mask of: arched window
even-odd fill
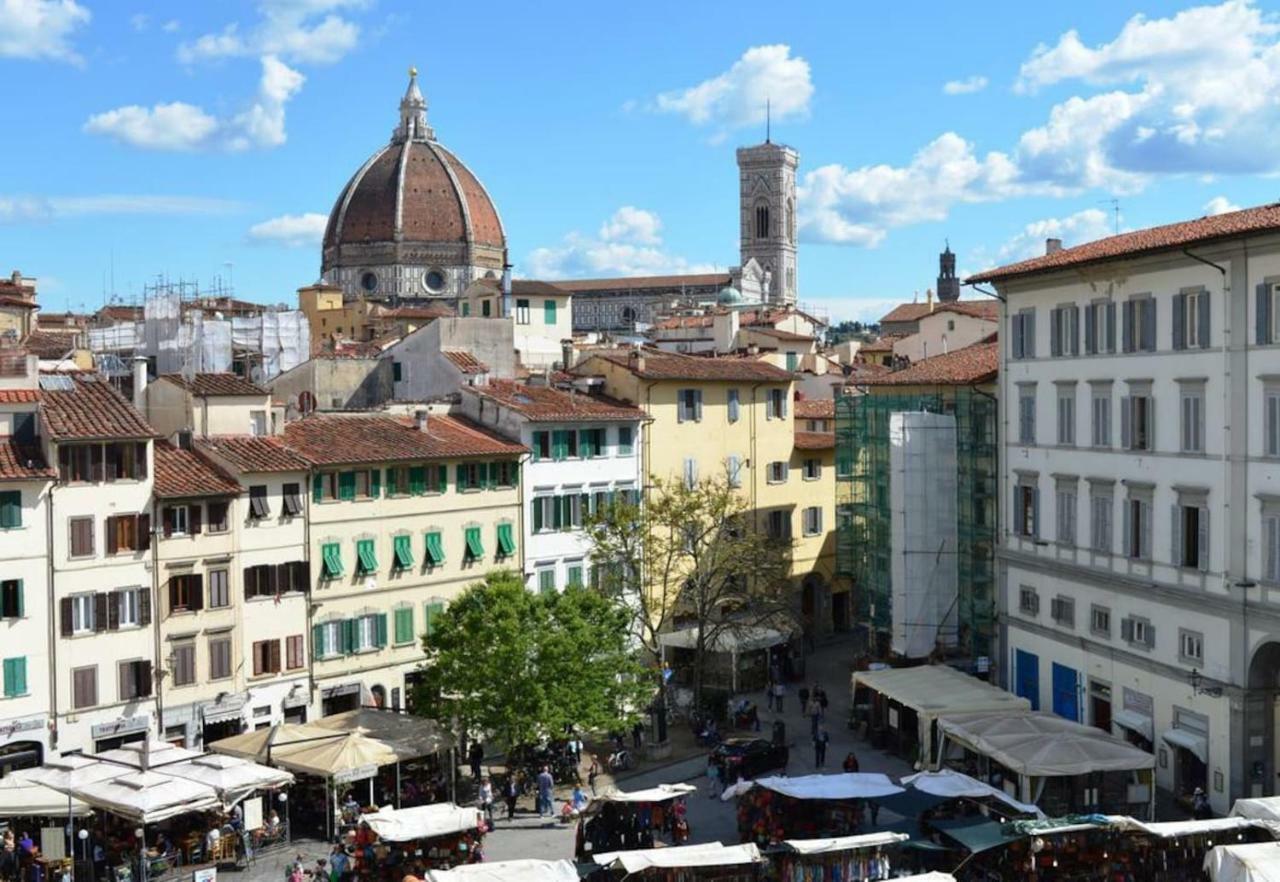
[[[769,209],[767,205],[761,205],[756,207],[756,238],[768,238],[769,234]]]

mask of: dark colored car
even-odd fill
[[[788,749],[786,745],[759,738],[734,737],[726,739],[712,751],[711,760],[720,769],[722,780],[727,784],[745,778],[753,778],[762,773],[774,770],[785,770],[788,760]]]

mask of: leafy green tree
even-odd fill
[[[431,636],[422,638],[425,654],[414,702],[415,712],[437,719],[456,719],[465,730],[482,732],[508,746],[532,742],[541,736],[558,734],[569,722],[589,731],[613,728],[633,720],[651,697],[656,685],[638,662],[628,633],[629,617],[608,600],[580,586],[570,586],[561,594],[535,594],[526,588],[518,574],[505,570],[490,572],[483,581],[468,587],[433,623]]]

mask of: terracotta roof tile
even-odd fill
[[[797,450],[814,450],[833,449],[835,445],[835,432],[818,432],[796,431],[794,435],[794,445]]]
[[[794,414],[797,419],[833,419],[835,414],[835,401],[831,398],[800,399],[794,403]]]
[[[195,443],[198,449],[216,455],[243,473],[264,473],[306,471],[310,465],[308,461],[287,447],[279,436],[221,435],[201,438]]]
[[[38,329],[29,333],[23,340],[21,344],[22,348],[42,359],[50,360],[63,358],[77,348],[79,337],[78,328],[63,332],[44,329]]]
[[[389,307],[381,305],[377,305],[371,310],[371,314],[379,318],[402,319],[433,320],[439,318],[456,316],[455,310],[446,303],[441,302],[418,306],[405,306]]]
[[[739,313],[739,327],[749,327],[754,329],[771,328],[793,316],[799,316],[816,325],[825,326],[825,322],[798,310],[772,309],[744,310]],[[717,310],[700,314],[669,316],[653,323],[650,329],[669,330],[686,328],[711,327]]]
[[[894,343],[907,335],[884,335],[874,341],[867,342],[862,344],[859,349],[859,354],[865,353],[884,352],[892,352]]]
[[[0,481],[38,480],[56,478],[56,472],[46,464],[39,448],[33,445],[22,445],[10,436],[0,436]]]
[[[1181,248],[1195,244],[1250,234],[1280,230],[1280,202],[1241,210],[1120,234],[975,274],[965,280],[965,284],[1002,280],[1112,259]]]
[[[744,382],[786,382],[793,379],[792,373],[764,362],[735,358],[693,356],[650,349],[645,349],[635,359],[631,359],[632,351],[619,350],[595,353],[600,357],[626,368],[639,378],[660,380],[718,380]],[[584,372],[576,369],[575,374]]]
[[[45,421],[52,440],[57,441],[154,438],[158,434],[134,407],[100,374],[88,372],[42,375],[39,396]]]
[[[762,335],[772,337],[779,340],[790,341],[813,341],[815,338],[811,335],[801,334],[781,329],[770,327],[750,327],[749,330]]]
[[[926,302],[902,303],[895,307],[887,314],[881,317],[880,323],[914,322],[934,312],[941,311],[950,311],[994,320],[998,318],[998,302],[993,300],[961,300],[950,302],[936,302],[931,306]]]
[[[528,280],[512,279],[511,286],[513,296],[568,296],[571,292],[558,283],[534,280]],[[497,279],[481,278],[476,283],[497,293],[501,292],[501,282]]]
[[[267,390],[233,373],[196,373],[189,379],[179,374],[163,374],[158,379],[170,382],[198,397],[250,396],[255,397],[265,396],[269,394]]]
[[[33,301],[27,297],[17,296],[8,296],[0,293],[0,305],[10,307],[25,309],[39,309],[40,307]]]
[[[464,374],[470,375],[488,373],[490,369],[485,363],[479,360],[472,354],[463,350],[447,349],[442,351],[444,356],[448,360]]]
[[[478,456],[510,456],[526,452],[527,448],[494,435],[458,416],[430,415],[425,432],[416,429],[410,420],[381,414],[351,416],[327,414],[314,414],[286,425],[284,438],[287,445],[315,465],[332,465],[352,463],[402,461]]]
[[[968,385],[993,380],[997,374],[999,357],[998,342],[976,344],[945,354],[921,360],[904,369],[869,377],[860,382],[864,385]]]
[[[648,276],[563,280],[554,281],[555,286],[571,292],[577,291],[618,290],[632,290],[648,288],[664,288],[677,289],[683,286],[694,287],[725,286],[733,281],[728,273],[712,273],[662,276]]]
[[[154,446],[154,494],[159,498],[181,498],[203,496],[227,496],[240,495],[241,485],[196,451],[178,448],[166,441],[157,441]]]
[[[33,403],[40,401],[40,392],[36,389],[0,389],[0,403]]]
[[[607,397],[565,391],[545,386],[530,386],[507,381],[491,381],[487,386],[466,388],[464,392],[493,400],[524,415],[532,421],[560,422],[571,421],[628,421],[643,420],[648,417],[643,410]]]

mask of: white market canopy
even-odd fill
[[[756,787],[761,787],[796,799],[807,800],[830,800],[873,799],[903,792],[904,788],[894,784],[886,775],[877,773],[844,773],[827,775],[818,774],[798,777],[774,776],[741,781],[727,788],[722,795],[722,800],[727,801]]]
[[[75,788],[73,793],[88,803],[140,823],[151,823],[188,813],[218,809],[222,805],[217,793],[212,787],[153,771],[132,771],[120,776]]]
[[[878,848],[907,841],[911,838],[907,834],[890,832],[875,832],[866,834],[829,838],[798,840],[784,840],[783,844],[796,853],[807,855],[817,855],[844,852],[868,848]]]
[[[83,816],[91,813],[91,807],[79,800],[41,784],[26,780],[13,773],[0,780],[0,817],[38,816],[64,817],[69,813],[74,816]]]
[[[443,836],[477,829],[481,824],[481,813],[475,808],[461,807],[451,803],[438,803],[402,809],[383,808],[377,812],[365,815],[361,818],[381,839],[392,842],[406,842]]]
[[[1155,758],[1150,754],[1097,728],[1088,726],[1045,712],[1027,712],[1021,713],[989,713],[954,715],[939,720],[939,726],[947,739],[994,760],[1019,775],[1030,777],[1071,776],[1095,772],[1154,769]]]
[[[658,803],[673,800],[696,792],[697,787],[679,782],[678,784],[661,784],[656,787],[630,792],[613,789],[592,798],[584,811],[587,816],[601,811],[605,804],[610,802],[629,803]]]
[[[1265,821],[1232,816],[1217,818],[1164,822],[1147,822],[1125,816],[1107,816],[1112,825],[1128,831],[1138,831],[1162,838],[1174,838],[1199,834],[1234,832],[1253,827],[1264,827],[1269,826]]]
[[[903,877],[896,878],[893,882],[956,882],[955,878],[952,874],[935,871],[926,873]]]
[[[294,776],[290,772],[255,763],[238,757],[218,754],[206,754],[187,761],[165,766],[157,771],[161,773],[205,785],[213,789],[226,807],[233,806],[258,789],[273,789],[290,785],[294,782]]]
[[[729,625],[712,634],[707,650],[714,652],[739,653],[760,650],[788,642],[788,637],[777,630],[761,626],[736,626]],[[660,646],[687,649],[697,649],[700,628],[692,627],[659,634],[657,639]]]
[[[1246,818],[1280,822],[1280,796],[1257,798],[1244,798],[1236,800],[1231,811],[1231,815]]]
[[[900,782],[923,792],[942,797],[979,799],[984,798],[994,798],[1020,812],[1033,814],[1041,818],[1045,817],[1043,811],[1036,805],[1019,801],[1002,790],[957,771],[949,769],[942,769],[937,771],[919,773],[902,778]]]
[[[427,882],[580,882],[579,874],[571,862],[563,859],[555,861],[530,859],[462,865],[451,870],[427,871]]]
[[[1205,856],[1204,869],[1213,882],[1280,882],[1280,843],[1263,843],[1216,846]]]
[[[131,743],[93,756],[92,758],[129,766],[135,769],[155,769],[159,766],[190,760],[200,757],[202,753],[175,746],[167,742],[153,740]]]
[[[764,863],[763,859],[755,843],[731,846],[725,846],[718,842],[699,845],[657,848],[606,853],[594,856],[594,861],[601,866],[624,869],[627,874],[640,872],[652,868],[662,868],[717,867]]]

